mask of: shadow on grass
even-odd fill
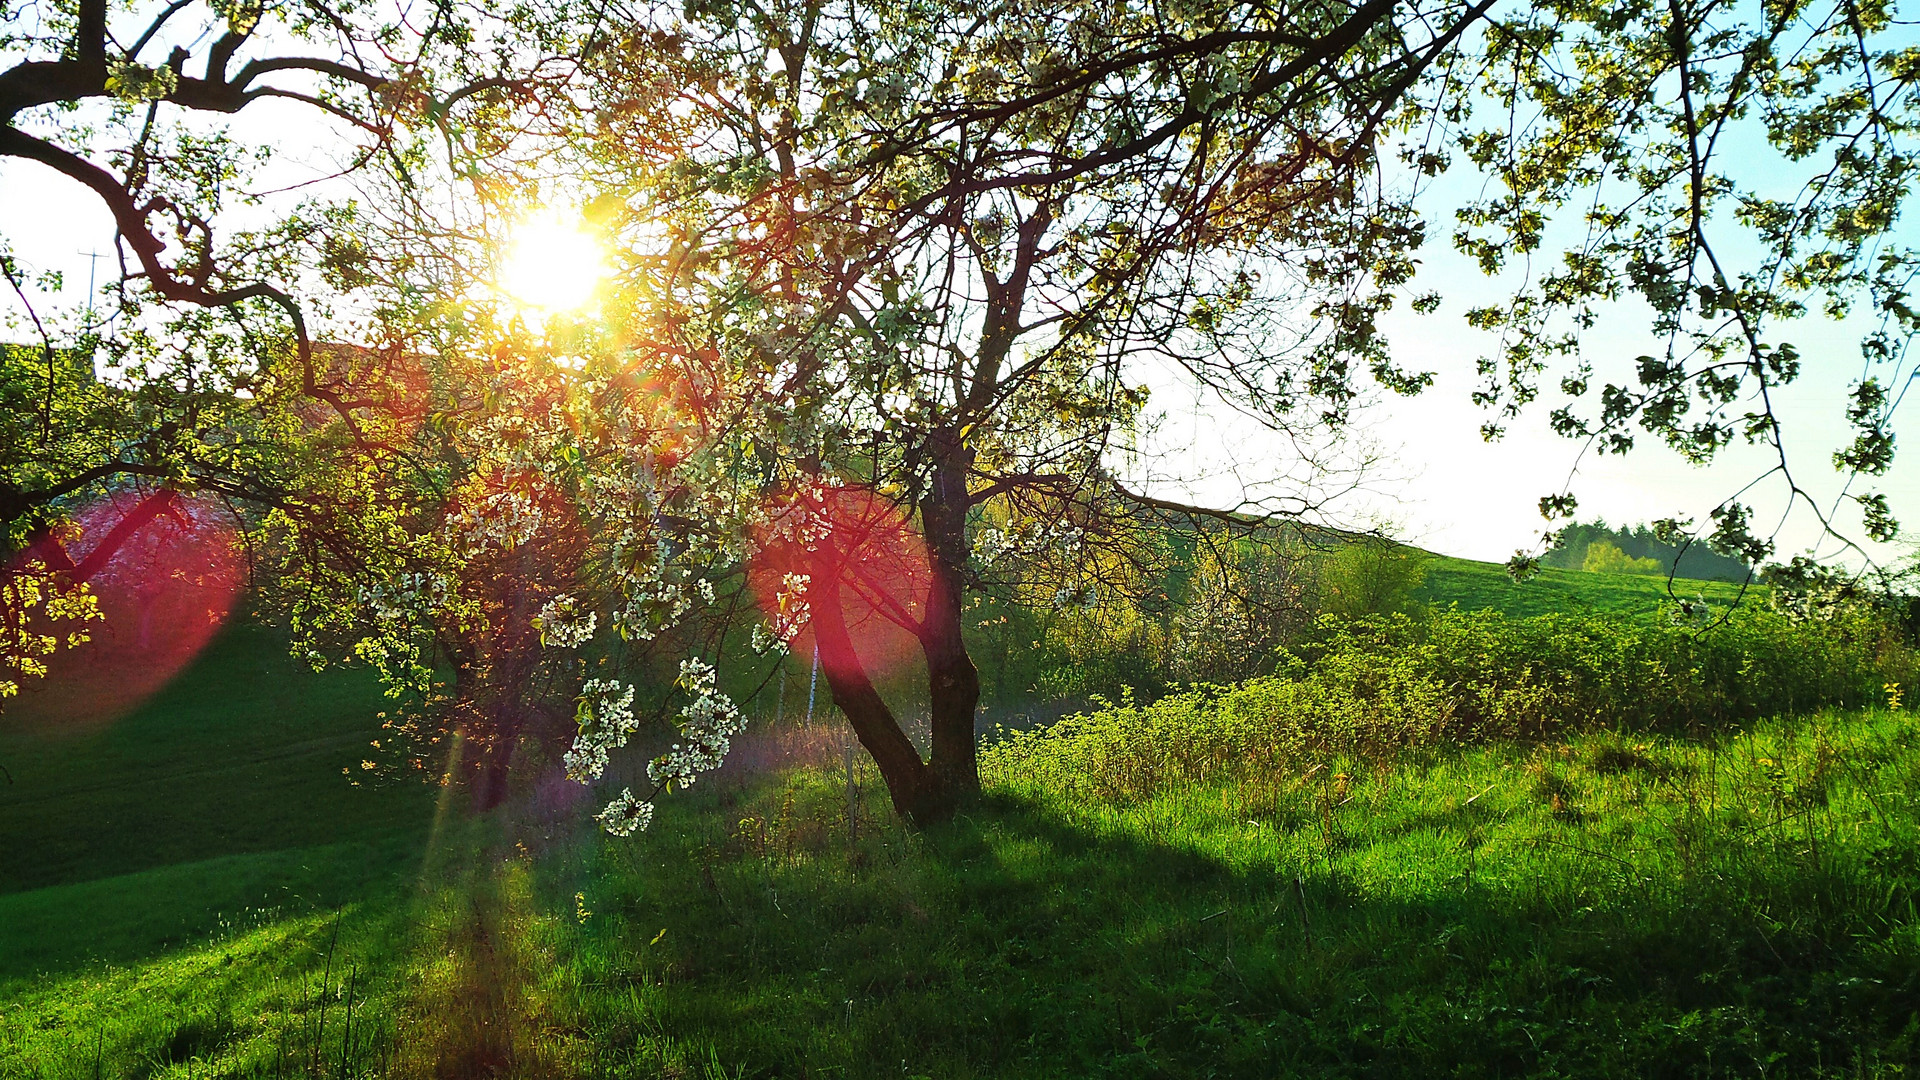
[[[433,812],[435,790],[413,782],[352,786],[363,759],[382,756],[368,744],[382,737],[380,711],[390,707],[372,677],[363,671],[316,674],[288,658],[282,635],[242,624],[226,630],[192,667],[138,710],[105,726],[70,731],[28,706],[13,708],[0,728],[0,756],[14,782],[0,785],[0,895],[244,855],[380,841],[398,824],[427,822]]]
[[[424,836],[409,830],[362,842],[229,856],[0,896],[0,987],[18,980],[66,976],[98,965],[125,966],[151,960],[219,935],[288,918],[329,912],[357,902],[401,896],[418,871]]]
[[[1511,888],[1492,865],[1398,894],[1361,884],[1363,864],[1333,845],[1321,859],[1226,860],[1183,812],[1074,816],[1037,801],[997,796],[949,827],[919,835],[874,826],[850,855],[844,825],[807,832],[806,822],[831,821],[831,786],[794,778],[664,813],[654,835],[632,848],[607,848],[581,905],[594,911],[556,947],[568,986],[547,997],[553,1023],[608,1075],[656,1075],[707,1053],[750,1076],[1402,1076],[1875,1074],[1911,1065],[1920,1028],[1920,985],[1911,890],[1867,894],[1885,884],[1871,874],[1755,870],[1756,876],[1653,885],[1601,858],[1577,860],[1588,880]],[[1475,866],[1467,845],[1431,821],[1396,842],[1400,854]]]
[[[418,873],[437,789],[417,783],[353,786],[341,770],[357,767],[381,733],[379,711],[389,705],[366,672],[315,674],[288,657],[282,635],[245,624],[229,627],[186,672],[132,714],[98,726],[69,726],[28,694],[0,727],[0,757],[13,779],[0,787],[0,983],[79,972],[92,963],[135,965],[234,929],[333,910],[372,897],[400,894],[397,886]]]
[[[869,773],[850,821],[844,777],[816,767],[758,776],[668,799],[651,832],[628,841],[601,837],[578,813],[453,822],[424,850],[416,839],[239,857],[0,897],[0,950],[50,948],[41,966],[77,965],[89,918],[141,920],[140,903],[188,911],[226,881],[254,889],[307,873],[317,908],[357,895],[336,957],[326,915],[292,913],[226,943],[128,940],[127,968],[46,979],[0,1012],[0,1042],[65,1055],[66,1073],[85,1076],[89,1030],[129,1069],[188,1062],[207,1075],[278,1076],[310,1046],[315,1075],[579,1077],[1614,1076],[1903,1075],[1920,1045],[1920,960],[1914,855],[1826,803],[1775,821],[1699,818],[1678,802],[1657,814],[1638,781],[1566,765],[1565,799],[1593,809],[1581,817],[1546,808],[1516,753],[1487,751],[1364,791],[1322,815],[1323,794],[1297,784],[1193,789],[1121,809],[999,792],[946,828],[912,834],[892,824]],[[27,1058],[0,1053],[0,1076],[26,1075]],[[359,993],[363,1028],[357,1036],[341,1011]]]

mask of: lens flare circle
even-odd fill
[[[74,516],[77,535],[67,546],[68,557],[83,565],[102,542],[117,545],[89,582],[105,621],[86,624],[91,641],[49,656],[46,678],[23,681],[20,703],[22,716],[35,726],[81,731],[98,728],[129,714],[182,673],[227,622],[247,577],[237,531],[230,512],[217,500],[188,494],[171,499],[164,512],[142,520],[141,503],[152,495],[122,494],[97,501]],[[140,522],[130,533],[118,527],[131,521]]]
[[[797,499],[777,495],[765,504],[770,526],[760,532],[757,556],[750,562],[748,578],[763,611],[771,615],[780,609],[784,582],[789,574],[832,577],[832,589],[808,586],[810,604],[837,592],[840,617],[860,670],[845,672],[881,682],[900,674],[920,655],[919,640],[909,626],[925,618],[932,581],[930,553],[924,540],[893,502],[857,486],[829,489],[823,496]],[[809,659],[815,653],[814,619],[821,613],[813,612],[787,644],[796,656]],[[823,655],[822,666],[831,667],[833,658]],[[812,535],[812,543],[791,538]]]

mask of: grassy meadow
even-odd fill
[[[652,829],[628,841],[605,837],[547,786],[481,820],[433,784],[349,782],[384,702],[364,673],[310,674],[283,657],[272,633],[240,626],[139,713],[90,731],[10,716],[0,755],[15,782],[0,788],[0,1078],[219,1077],[1900,1076],[1920,1062],[1920,718],[1886,685],[1911,671],[1910,655],[1849,631],[1819,642],[1760,620],[1717,647],[1669,631],[1453,615],[1419,631],[1385,622],[1332,638],[1282,678],[1103,707],[1068,725],[996,737],[984,757],[988,797],[951,826],[916,834],[896,824],[871,765],[845,766],[843,732],[831,726],[760,733],[751,761],[664,801]],[[1631,611],[1660,580],[1565,573],[1593,610]]]
[[[1572,611],[1651,613],[1670,603],[1668,578],[1658,575],[1599,573],[1546,567],[1524,582],[1515,583],[1500,565],[1446,556],[1435,556],[1425,566],[1425,580],[1414,594],[1418,600],[1437,607],[1455,604],[1466,610],[1494,609],[1513,616],[1522,617]],[[1740,602],[1743,593],[1738,583],[1678,579],[1672,582],[1672,597],[1683,599],[1701,598],[1720,608]],[[1757,598],[1761,590],[1746,590]]]

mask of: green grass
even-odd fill
[[[391,1077],[1896,1076],[1920,1064],[1920,716],[1875,709],[1737,726],[1709,739],[1594,732],[1546,742],[1299,756],[1188,781],[1069,784],[1007,751],[988,753],[989,798],[948,828],[913,834],[894,823],[871,767],[861,767],[853,816],[835,753],[668,797],[650,833],[615,841],[576,817],[438,815],[432,788],[349,788],[338,772],[375,728],[380,699],[357,675],[310,676],[282,660],[270,634],[239,629],[162,698],[109,730],[62,738],[16,729],[0,745],[16,781],[0,810],[0,852],[31,875],[0,893],[0,1078]]]
[[[849,836],[843,777],[824,764],[670,800],[652,832],[630,842],[530,822],[445,843],[424,882],[348,906],[323,995],[332,914],[281,917],[127,967],[89,970],[16,987],[0,1016],[0,1046],[18,1047],[2,1075],[84,1076],[98,1053],[108,1076],[275,1075],[280,1064],[349,1053],[341,1026],[351,977],[365,1026],[350,1052],[363,1075],[1019,1077],[1098,1076],[1893,1076],[1920,1062],[1920,865],[1920,725],[1911,714],[1875,712],[1766,724],[1715,743],[1595,734],[1561,744],[1407,756],[1389,763],[1337,759],[1115,803],[1092,801],[996,774],[988,802],[950,828],[914,835],[891,823],[873,775],[862,773],[856,838]]]
[[[0,998],[0,1077],[172,1077],[348,1075],[391,1059],[396,1030],[398,958],[405,953],[405,899],[400,895],[382,895],[322,913],[255,912],[195,942],[126,966],[94,965],[83,971],[8,986]]]
[[[0,727],[0,758],[14,781],[0,788],[0,982],[73,968],[95,959],[124,964],[208,935],[249,910],[316,911],[349,902],[369,888],[385,888],[417,849],[433,814],[435,791],[421,784],[351,787],[341,768],[357,766],[378,727],[384,700],[365,672],[314,674],[289,659],[275,634],[241,625],[219,637],[199,661],[143,708],[111,724],[77,732],[25,710]]]
[[[1440,608],[1454,603],[1464,610],[1495,609],[1515,618],[1558,612],[1591,612],[1651,613],[1669,603],[1667,578],[1658,576],[1611,574],[1549,568],[1523,583],[1512,582],[1501,565],[1437,555],[1428,566],[1426,578],[1415,599]],[[1703,597],[1718,608],[1735,603],[1764,604],[1764,590],[1749,588],[1741,600],[1739,585],[1730,582],[1681,580],[1673,581],[1673,595],[1683,599]]]
[[[916,837],[886,825],[878,804],[851,855],[834,777],[800,773],[697,808],[682,802],[631,853],[604,854],[585,891],[586,925],[557,936],[548,1023],[576,1048],[635,1045],[631,1076],[704,1051],[750,1075],[1107,1076],[1880,1075],[1909,1066],[1920,1051],[1920,930],[1915,908],[1920,730],[1911,717],[1871,713],[1768,726],[1717,745],[1595,736],[1552,747],[1501,746],[1386,765],[1334,759],[1259,778],[1168,791],[1128,805],[1100,804],[1000,776],[990,804],[951,829]]]

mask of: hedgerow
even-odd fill
[[[1797,621],[1772,611],[1743,611],[1711,628],[1609,614],[1559,614],[1516,619],[1491,611],[1449,611],[1421,619],[1398,615],[1322,620],[1312,641],[1285,656],[1279,673],[1230,686],[1196,685],[1146,704],[1129,693],[1047,727],[1005,732],[982,755],[989,776],[1039,779],[1096,797],[1123,798],[1147,794],[1174,782],[1189,782],[1338,753],[1383,761],[1410,749],[1473,745],[1499,739],[1545,740],[1593,729],[1706,735],[1761,718],[1886,701],[1894,687],[1915,683],[1916,653],[1869,613],[1820,622]]]

